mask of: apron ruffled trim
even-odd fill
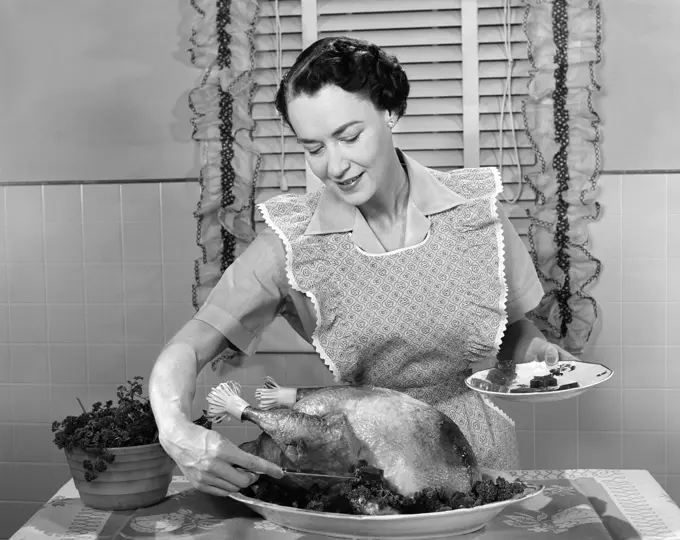
[[[511,424],[514,429],[515,426],[515,421],[509,416],[501,409],[488,398],[488,396],[482,396],[482,400],[488,407],[496,412],[505,419]]]
[[[336,382],[340,382],[340,374],[333,360],[328,356],[320,342],[318,336],[318,331],[321,319],[320,305],[315,295],[312,291],[304,290],[298,284],[294,276],[292,266],[292,247],[289,240],[281,229],[279,228],[271,217],[264,203],[261,203],[256,206],[261,213],[266,224],[277,234],[284,244],[286,255],[286,274],[291,287],[309,297],[314,307],[316,315],[316,322],[314,331],[311,337],[313,346],[335,378]]]
[[[495,196],[490,198],[491,212],[496,222],[495,227],[497,241],[499,261],[498,268],[498,277],[502,287],[499,303],[500,312],[503,313],[499,325],[494,344],[494,357],[498,354],[507,325],[507,314],[506,310],[507,294],[507,285],[505,271],[505,252],[502,225],[499,215],[497,205],[498,204],[497,197],[503,190],[503,185],[500,171],[495,167],[490,167],[493,175],[495,186]]]

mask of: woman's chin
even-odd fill
[[[338,187],[335,188],[336,192],[341,199],[348,204],[354,206],[359,207],[365,204],[369,201],[373,194],[373,193],[368,190],[362,189],[358,186],[356,188],[350,191],[343,190]]]

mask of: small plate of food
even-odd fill
[[[496,367],[476,372],[467,378],[465,382],[470,389],[490,397],[495,397],[511,401],[528,402],[541,402],[556,401],[576,397],[587,390],[600,384],[612,377],[613,371],[602,364],[577,361],[560,361],[551,367],[542,362],[535,361],[515,365],[512,369],[507,371]]]

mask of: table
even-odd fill
[[[266,521],[232,499],[219,499],[195,492],[183,476],[174,476],[169,491],[169,498],[159,506],[127,512],[110,512],[93,509],[83,506],[71,479],[9,540],[117,540],[158,539],[211,540],[215,538],[245,540],[299,540],[325,537],[291,531]],[[531,516],[529,512],[516,512],[518,523],[513,524],[512,538],[556,539],[573,538],[566,529],[590,519],[602,523],[613,540],[680,540],[680,509],[647,471],[639,470],[544,470],[510,472],[526,482],[552,483],[550,488],[557,497],[560,490],[578,486],[578,491],[592,503],[569,516]],[[222,514],[216,517],[216,502]],[[560,487],[560,480],[570,487]],[[606,506],[596,502],[607,500]],[[478,539],[486,540],[483,533]]]

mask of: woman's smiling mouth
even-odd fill
[[[345,190],[349,190],[353,188],[359,181],[363,174],[363,171],[362,173],[345,181],[336,183],[340,189]]]

